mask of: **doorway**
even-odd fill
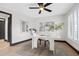
[[[0,40],[5,39],[5,20],[2,18],[0,18]]]
[[[4,41],[9,43],[9,45],[11,45],[12,37],[12,14],[2,11],[0,11],[0,13],[5,15],[9,17],[6,19],[4,15],[3,17],[5,18],[1,18],[0,25],[0,39],[4,39]],[[6,22],[7,19],[7,23]],[[7,28],[6,26],[7,25]]]
[[[0,18],[0,49],[1,49],[5,48],[9,46],[9,42],[7,42],[5,41],[5,37],[6,31],[5,30],[7,29],[5,25],[6,25],[5,20],[5,18]]]

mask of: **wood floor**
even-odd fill
[[[41,46],[38,42],[38,48],[36,49],[32,49],[32,47],[31,43],[32,45],[31,41],[32,40],[25,42],[17,45],[11,46],[9,46],[5,48],[0,49],[0,56],[79,56],[72,48],[65,43],[61,42],[55,42],[55,50],[53,55],[50,51],[49,52],[48,46],[44,48],[43,41]],[[48,43],[47,42],[47,44],[48,44]]]
[[[9,47],[9,43],[4,41],[4,39],[0,39],[0,49],[3,49]]]

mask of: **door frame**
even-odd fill
[[[1,13],[8,15],[9,15],[8,20],[11,22],[9,23],[8,24],[8,43],[9,41],[11,47],[12,43],[12,14],[7,12],[1,11],[0,12]]]

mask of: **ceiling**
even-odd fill
[[[37,7],[39,5],[36,3],[0,3],[0,7],[3,7],[14,11],[19,12],[23,14],[27,15],[31,17],[44,17],[49,16],[62,15],[66,13],[71,9],[74,4],[72,3],[54,3],[46,7],[51,10],[53,11],[51,12],[44,11],[40,14],[38,14],[39,10],[37,9],[29,9],[29,7]]]

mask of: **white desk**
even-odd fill
[[[54,35],[53,37],[48,35],[44,35],[46,36],[44,38],[49,41],[50,45],[49,47],[50,51],[54,51],[54,37],[53,39]],[[32,38],[32,49],[37,48],[37,42],[40,37],[42,37],[42,36],[35,34]]]

